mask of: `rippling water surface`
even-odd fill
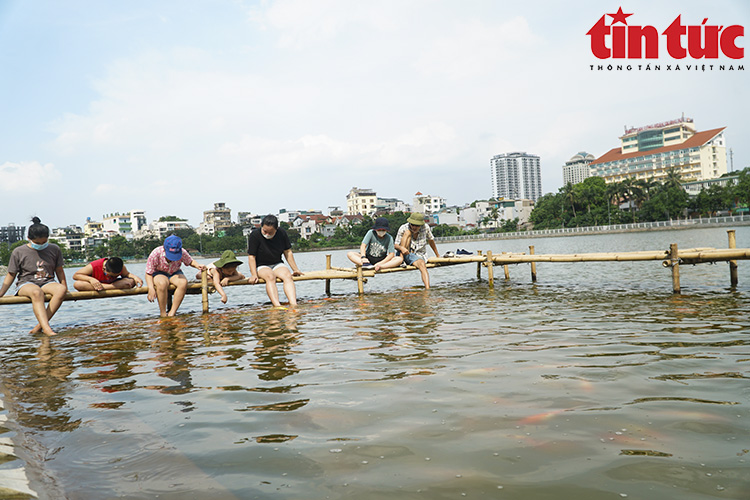
[[[672,296],[670,272],[653,263],[538,264],[539,282],[530,282],[528,266],[511,267],[511,280],[498,280],[494,288],[476,277],[475,264],[432,270],[433,289],[422,289],[417,272],[378,276],[368,282],[366,295],[357,297],[355,282],[333,283],[334,296],[325,297],[322,282],[298,283],[302,303],[297,311],[269,310],[262,287],[230,287],[226,306],[212,297],[212,314],[201,316],[199,298],[188,296],[178,319],[159,321],[154,306],[141,297],[67,303],[52,323],[62,329],[54,339],[26,335],[33,323],[29,306],[2,306],[0,346],[1,379],[9,412],[23,434],[31,471],[51,497],[78,499],[133,498],[277,498],[440,499],[447,498],[568,499],[631,498],[750,499],[750,263],[740,261],[740,287],[729,290],[727,264],[683,267],[683,295]],[[727,246],[725,230],[693,231],[465,244],[462,249],[521,250],[534,243],[537,253],[665,248],[675,240],[682,246]],[[324,268],[323,254],[299,254],[302,269]],[[750,231],[738,232],[738,246],[750,247]],[[345,265],[343,252],[336,252],[333,265]]]

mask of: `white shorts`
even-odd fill
[[[282,266],[284,266],[284,264],[282,261],[281,263],[275,264],[271,266],[267,265],[265,265],[257,266],[257,270],[259,270],[263,268],[268,268],[272,270],[275,270]]]

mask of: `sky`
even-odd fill
[[[745,64],[722,55],[718,60],[671,59],[661,45],[658,60],[597,60],[586,32],[604,15],[622,8],[630,25],[652,25],[662,32],[680,14],[683,25],[750,25],[750,1],[620,1],[382,0],[212,0],[116,1],[0,0],[0,224],[26,225],[34,214],[52,228],[102,219],[106,214],[145,210],[149,221],[172,214],[197,226],[214,203],[225,202],[235,221],[237,212],[278,213],[279,209],[328,211],[328,206],[346,207],[346,196],[352,187],[375,189],[378,196],[411,201],[416,192],[444,197],[451,206],[491,197],[490,157],[517,150],[540,156],[544,194],[562,187],[562,165],[580,150],[599,156],[617,146],[626,126],[642,126],[688,116],[700,130],[724,127],[735,171],[750,165],[748,71],[687,70],[685,64]],[[591,70],[591,64],[661,64],[661,70]],[[665,70],[677,62],[682,70]]]

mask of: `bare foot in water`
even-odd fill
[[[28,333],[33,334],[37,334],[43,331],[43,329],[41,325],[38,324]],[[48,329],[44,329],[44,333],[48,336],[52,336],[56,335],[56,331],[55,333],[51,328],[51,327],[46,328]]]

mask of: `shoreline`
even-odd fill
[[[487,241],[496,240],[576,236],[585,235],[618,234],[641,232],[712,228],[750,225],[750,216],[729,216],[720,218],[699,219],[694,219],[628,224],[622,224],[602,226],[586,226],[571,228],[507,232],[484,233],[477,235],[468,235],[435,237],[436,243]],[[324,251],[351,250],[356,250],[360,245],[340,246],[313,248],[301,250],[294,250],[295,253],[304,253]],[[220,258],[220,253],[193,256],[197,259],[203,259]],[[126,263],[145,263],[147,259],[143,258],[123,259]],[[65,263],[64,268],[72,268],[83,267],[87,263]],[[0,276],[7,274],[7,266],[0,265]],[[246,252],[235,254],[239,257],[247,257]],[[714,223],[711,219],[716,219]]]

